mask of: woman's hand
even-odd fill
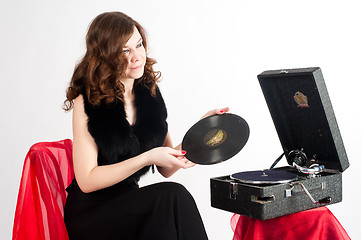
[[[210,116],[217,114],[219,114],[220,115],[225,113],[229,111],[230,110],[229,107],[225,107],[225,108],[218,109],[214,109],[209,111],[203,116],[200,118],[203,119]]]
[[[194,166],[195,164],[191,162],[184,156],[186,152],[182,150],[176,150],[172,148],[168,147],[159,147],[150,150],[146,153],[150,163],[162,168],[172,169],[177,168],[177,169],[181,168],[185,169]]]

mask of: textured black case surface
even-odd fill
[[[264,185],[254,185],[242,183],[232,180],[228,175],[211,179],[211,206],[217,208],[235,213],[262,220],[269,219],[302,211],[326,205],[327,204],[316,204],[311,201],[300,186],[296,185],[292,187],[290,183],[279,184],[266,186]],[[301,178],[295,182],[301,183],[305,186],[316,201],[326,198],[331,198],[331,204],[337,203],[342,201],[342,174],[339,173],[325,175],[312,179]]]
[[[342,201],[342,172],[349,167],[349,164],[340,133],[320,68],[289,69],[266,71],[257,76],[269,109],[286,157],[293,150],[303,150],[309,159],[315,159],[317,163],[324,165],[327,170],[316,177],[310,177],[298,172],[298,179],[292,182],[272,185],[258,185],[242,183],[233,180],[228,176],[217,177],[211,179],[211,205],[216,208],[263,220],[307,210],[326,205],[313,203],[299,184],[303,184],[316,201],[326,198],[331,198],[330,204]],[[282,167],[275,170],[295,172],[293,167]]]

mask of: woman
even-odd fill
[[[143,28],[134,20],[121,12],[108,12],[97,16],[90,25],[86,39],[87,52],[75,69],[67,94],[65,105],[67,111],[73,109],[73,157],[75,178],[67,189],[68,196],[65,208],[64,217],[70,239],[207,239],[202,221],[193,198],[183,186],[175,183],[161,183],[139,188],[138,180],[155,165],[160,173],[165,177],[169,177],[181,168],[185,169],[195,165],[185,158],[185,152],[178,147],[173,148],[166,121],[167,111],[157,84],[160,74],[154,71],[152,67],[155,61],[147,56],[147,43]],[[213,114],[226,112],[229,108],[207,112],[205,117]]]

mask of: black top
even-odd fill
[[[134,125],[130,125],[127,120],[123,102],[117,99],[113,103],[109,104],[102,103],[98,106],[92,106],[88,101],[84,90],[83,92],[85,113],[88,115],[88,129],[98,148],[98,166],[107,165],[123,161],[156,147],[162,146],[168,130],[168,126],[166,121],[167,115],[166,107],[158,87],[157,87],[155,97],[151,96],[150,91],[147,87],[140,85],[134,87],[135,98],[134,103],[136,110],[136,121]],[[116,188],[118,184],[119,187],[129,183],[133,184],[138,182],[141,176],[149,171],[150,166],[146,166],[121,182],[109,188]],[[74,178],[73,182],[67,190],[73,187],[79,188]]]

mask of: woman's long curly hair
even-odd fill
[[[124,75],[128,62],[123,52],[123,47],[133,34],[135,26],[137,28],[143,40],[144,47],[147,51],[147,43],[144,29],[133,19],[121,12],[106,12],[96,17],[92,22],[88,30],[86,38],[86,46],[87,50],[85,55],[75,68],[70,84],[66,92],[66,99],[64,102],[64,110],[68,111],[73,108],[73,100],[80,95],[84,88],[89,101],[92,105],[97,106],[103,101],[107,104],[119,99],[123,102],[124,86],[118,79]],[[143,76],[135,81],[135,84],[142,84],[150,89],[152,95],[154,96],[156,91],[156,84],[161,75],[159,71],[153,71],[153,65],[157,62],[147,56]]]

